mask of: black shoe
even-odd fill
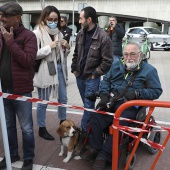
[[[65,118],[64,120],[60,120],[60,124],[66,120]]]
[[[24,162],[21,170],[32,170],[33,164],[33,160],[27,159],[29,160],[24,160]]]
[[[94,151],[88,150],[85,152],[81,154],[80,155],[81,158],[87,160],[91,162],[95,162],[94,161],[97,156],[99,152],[98,150],[94,149],[92,150]]]
[[[95,161],[93,165],[93,169],[98,170],[105,170],[106,166],[106,160],[103,158],[98,156]]]
[[[7,168],[6,167],[6,159],[4,157],[3,159],[0,163],[0,170]],[[18,156],[12,156],[11,159],[11,163],[15,162],[19,160],[20,160],[20,156],[16,155]]]
[[[54,140],[54,137],[50,135],[46,129],[46,127],[39,127],[39,136],[47,140]]]

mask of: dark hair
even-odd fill
[[[110,18],[114,18],[117,22],[117,17],[116,17],[112,15],[111,17],[110,15]]]
[[[89,6],[84,8],[80,11],[84,11],[84,15],[85,19],[88,19],[90,16],[92,18],[92,22],[95,23],[97,22],[97,17],[96,10],[92,7]]]
[[[45,7],[41,13],[40,17],[37,23],[37,24],[42,26],[42,22],[44,22],[46,25],[46,20],[48,16],[49,16],[51,12],[53,12],[57,13],[58,17],[58,23],[57,28],[60,30],[61,29],[60,22],[61,19],[60,14],[57,8],[53,6],[49,6]]]
[[[61,19],[62,17],[67,24],[67,17],[65,16],[61,16]]]
[[[0,11],[7,15],[12,16],[18,15],[22,15],[23,13],[23,9],[22,8],[18,3],[14,2],[8,2],[6,3],[0,7]]]

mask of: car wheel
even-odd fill
[[[164,51],[170,51],[170,48],[164,48]]]

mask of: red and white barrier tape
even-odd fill
[[[63,107],[75,109],[84,111],[84,110],[98,113],[105,114],[109,115],[114,116],[114,113],[107,112],[99,110],[91,109],[78,106],[71,105],[65,104],[64,104],[57,102],[48,101],[36,98],[28,97],[19,95],[4,93],[0,92],[0,96],[4,97],[3,98],[15,100],[24,101],[35,103],[39,103],[55,106],[61,106]]]
[[[48,101],[36,98],[29,97],[18,95],[13,94],[5,93],[0,92],[0,96],[4,97],[3,98],[15,100],[24,101],[35,103],[39,103],[51,105],[56,106],[61,106],[63,107],[75,109],[84,111],[84,110],[93,112],[103,114],[114,116],[116,114],[112,113],[99,110],[91,109],[78,106],[71,105],[65,104],[64,104],[57,102]],[[139,121],[126,118],[123,118],[122,117],[118,118],[120,120],[142,124],[145,126],[149,126],[154,127],[161,129],[160,131],[166,131],[170,132],[170,128],[165,127],[161,126],[154,125],[148,124],[143,123],[145,122],[141,122]],[[116,117],[115,119],[117,119]]]
[[[149,146],[160,150],[163,151],[165,147],[163,147],[163,146],[159,144],[144,138],[141,138],[140,141]],[[116,127],[112,125],[112,126],[114,129],[118,129],[123,133],[124,133],[129,136],[135,139],[139,139],[137,138],[139,137],[131,133],[129,133],[126,131],[123,130],[127,130],[125,127],[121,126]],[[146,132],[146,131],[147,130],[143,131]]]

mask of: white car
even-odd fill
[[[150,27],[131,27],[133,28],[129,28],[126,32],[126,34],[124,38],[126,38],[128,34],[130,37],[137,38],[142,38],[140,37],[144,34],[146,34],[148,39],[151,38],[152,38],[152,42],[150,42],[150,48],[151,50],[158,49],[164,49],[166,51],[170,50],[170,35],[166,34],[164,34],[160,31],[154,28]],[[157,41],[157,42],[153,42],[153,38],[155,38],[155,41]]]

